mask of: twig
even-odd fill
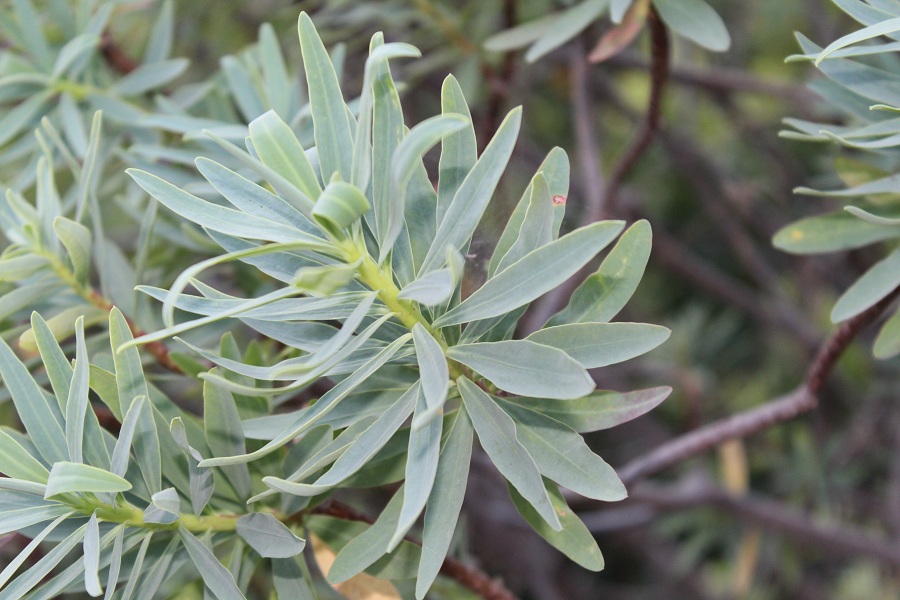
[[[440,570],[442,574],[455,580],[462,585],[477,594],[485,600],[516,600],[516,597],[497,580],[491,578],[485,573],[475,567],[448,556],[444,560]],[[372,524],[374,520],[353,508],[339,501],[332,499],[311,509],[307,514],[312,514],[330,516],[345,520],[360,521]],[[411,536],[404,536],[405,540],[420,546],[422,542]]]
[[[117,45],[108,31],[104,31],[101,40],[100,51],[106,61],[114,70],[123,75],[127,75],[137,69],[140,65]]]
[[[613,169],[605,193],[604,207],[591,214],[592,221],[597,221],[605,216],[604,212],[614,211],[617,196],[624,180],[650,145],[658,129],[661,118],[662,102],[669,71],[669,39],[667,29],[654,8],[648,15],[648,21],[651,38],[651,56],[650,67],[651,85],[650,94],[644,120],[632,143]]]
[[[804,385],[790,393],[772,400],[758,407],[734,415],[687,433],[626,464],[619,472],[620,478],[627,485],[716,446],[727,440],[741,438],[814,409],[818,403],[817,395],[821,392],[826,378],[843,352],[856,335],[866,326],[875,320],[898,296],[899,288],[877,304],[842,324],[824,343],[808,369]]]

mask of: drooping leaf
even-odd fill
[[[544,328],[530,335],[525,339],[562,350],[586,368],[597,368],[625,361],[645,353],[662,344],[669,337],[670,332],[667,328],[655,325],[636,323],[576,323]]]
[[[181,525],[178,532],[187,551],[203,579],[204,583],[219,600],[245,600],[245,597],[237,586],[232,575],[216,558],[207,546]]]
[[[257,512],[245,515],[237,520],[236,527],[237,532],[257,553],[266,558],[289,558],[298,554],[303,550],[305,543],[304,539],[299,538],[286,526],[270,514]]]
[[[537,411],[565,424],[580,433],[586,433],[610,428],[637,418],[657,406],[671,394],[672,387],[658,387],[624,393],[609,391],[598,391],[575,400],[560,400],[525,397],[515,400],[521,406]]]
[[[72,492],[112,493],[128,491],[133,487],[127,480],[110,472],[93,466],[65,461],[60,461],[53,464],[47,482],[45,498],[50,498],[56,495]]]
[[[424,410],[417,410],[412,423],[414,429],[424,426],[439,414],[447,397],[449,386],[449,368],[440,343],[420,324],[416,324],[412,330],[417,360],[421,377],[423,397],[425,404]]]

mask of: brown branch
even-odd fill
[[[100,51],[104,58],[111,68],[123,75],[127,75],[137,69],[140,65],[117,45],[108,31],[104,31],[101,40]]]
[[[900,292],[900,287],[880,302],[844,323],[825,341],[808,369],[804,385],[790,393],[772,400],[758,407],[739,413],[684,434],[629,462],[619,472],[620,478],[627,485],[721,444],[725,441],[744,437],[814,409],[818,403],[817,395],[821,392],[825,380],[843,351],[860,331],[879,317],[882,313],[897,297]]]
[[[516,597],[497,580],[491,578],[485,573],[473,566],[448,556],[444,560],[440,570],[443,575],[453,579],[486,600],[516,600]],[[371,524],[375,521],[363,513],[339,501],[332,499],[311,509],[307,514],[324,515],[346,520],[359,521]],[[405,536],[404,539],[421,547],[423,542],[411,536]],[[295,517],[289,518],[285,523],[295,522],[303,517],[303,513],[298,513]]]
[[[651,57],[650,68],[651,86],[647,109],[643,123],[631,144],[614,168],[607,185],[604,204],[607,212],[614,210],[617,197],[623,182],[650,145],[659,127],[663,98],[669,72],[669,36],[665,25],[654,8],[648,15],[648,21],[651,38]],[[599,220],[605,216],[601,209],[591,215],[591,222]]]

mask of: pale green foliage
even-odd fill
[[[388,60],[418,56],[417,49],[373,36],[359,102],[347,102],[335,64],[306,13],[298,20],[305,84],[291,78],[271,27],[262,27],[258,47],[226,60],[207,88],[190,86],[147,102],[147,92],[171,85],[185,64],[167,58],[172,36],[172,4],[164,4],[139,68],[117,80],[96,56],[97,38],[111,12],[82,2],[60,43],[45,40],[32,3],[18,0],[5,26],[22,46],[5,52],[0,81],[2,99],[21,102],[3,118],[25,123],[3,133],[1,167],[35,155],[34,170],[10,183],[0,208],[7,245],[0,259],[0,377],[26,432],[0,429],[0,532],[22,531],[36,540],[22,552],[26,558],[42,539],[59,543],[30,568],[15,575],[24,557],[0,572],[0,598],[85,591],[92,595],[150,598],[193,580],[220,598],[244,598],[260,561],[271,558],[272,590],[284,597],[315,597],[304,560],[304,526],[340,552],[328,580],[338,582],[364,570],[389,580],[417,577],[416,596],[425,597],[451,545],[476,438],[508,481],[515,505],[538,533],[585,568],[601,570],[603,559],[592,536],[568,507],[558,485],[599,500],[620,500],[626,493],[612,468],[590,450],[578,433],[609,427],[642,414],[666,398],[668,387],[623,394],[596,390],[588,369],[628,360],[665,342],[669,330],[652,325],[609,322],[632,295],[646,265],[651,235],[647,222],[633,224],[564,310],[526,340],[511,339],[529,304],[576,273],[622,233],[624,222],[599,222],[560,236],[570,166],[563,150],[553,149],[523,193],[491,258],[487,282],[465,299],[460,296],[471,241],[514,151],[522,109],[511,110],[479,156],[466,99],[452,75],[443,83],[442,114],[407,129]],[[338,489],[380,486],[403,483],[373,526],[306,514]],[[154,356],[142,350],[177,335],[186,353],[168,355],[184,373],[174,387],[147,366]],[[104,229],[103,212],[113,205],[136,220],[135,247],[121,250]],[[322,379],[335,384],[315,401],[297,409],[296,395]],[[438,184],[433,186],[422,156],[440,144]],[[424,514],[423,548],[403,540]],[[231,267],[238,267],[251,294],[235,297]],[[95,409],[121,424],[116,436],[100,426]],[[80,544],[84,557],[45,579]],[[241,349],[233,333],[250,330],[258,340]],[[41,358],[23,362],[12,349],[15,341]],[[25,134],[35,114],[46,115],[34,138]],[[148,308],[152,299],[162,301],[162,323]],[[156,331],[133,339],[137,324]],[[184,135],[177,147],[166,145],[172,133]],[[59,346],[75,334],[74,353]],[[97,108],[89,133],[78,133]],[[204,417],[182,408],[193,401]],[[184,267],[177,277],[166,257]],[[590,2],[591,15],[606,3]]]
[[[841,210],[807,218],[786,226],[774,236],[774,245],[789,252],[801,254],[831,252],[862,247],[873,243],[884,242],[892,249],[900,237],[900,153],[900,117],[900,96],[896,88],[900,67],[893,58],[900,38],[900,2],[836,2],[843,10],[866,27],[837,40],[823,49],[801,34],[796,34],[803,53],[788,60],[811,60],[825,77],[812,85],[814,90],[848,117],[847,123],[839,125],[815,123],[793,118],[784,120],[793,129],[781,133],[784,138],[835,143],[871,154],[871,164],[864,162],[865,154],[856,154],[862,158],[838,162],[837,174],[848,187],[844,189],[822,191],[808,188],[797,188],[796,193],[831,198],[859,198]],[[894,248],[885,258],[875,264],[844,292],[835,305],[831,315],[833,322],[844,321],[875,305],[900,285],[900,253]],[[874,353],[879,359],[900,355],[900,314],[899,310],[885,322],[875,342]]]

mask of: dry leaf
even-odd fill
[[[380,579],[363,572],[343,582],[331,586],[349,600],[402,600],[398,591],[388,580]],[[328,573],[336,558],[336,553],[322,540],[314,535],[310,535],[310,540],[313,546],[315,559],[322,573]]]
[[[628,10],[621,23],[604,34],[588,56],[589,61],[593,63],[599,63],[617,54],[631,43],[644,26],[649,10],[650,0],[637,0]]]

